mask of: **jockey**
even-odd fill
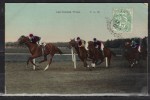
[[[103,47],[102,48],[103,45],[101,41],[99,41],[95,38],[93,38],[94,46],[96,48],[100,50],[101,53],[102,51],[102,56],[104,56]]]
[[[99,41],[95,38],[93,38],[94,46],[96,48],[100,49],[101,51],[101,42]]]
[[[32,43],[37,43],[35,44],[41,45],[41,40],[40,42],[41,38],[42,37],[36,36],[34,36],[31,32],[29,35],[29,38]]]
[[[83,40],[79,38],[81,37],[77,37],[77,41],[78,47],[85,47],[86,42]]]
[[[136,39],[132,39],[131,46],[133,48],[137,48],[139,44],[134,40]]]

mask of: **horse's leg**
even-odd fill
[[[99,58],[100,62],[96,63],[99,65],[103,62],[104,62],[104,58],[106,57],[103,56],[106,56],[102,54],[103,52],[104,51],[100,51],[100,54],[97,60],[97,62]]]
[[[33,64],[33,59],[37,58],[35,57],[29,57],[29,60],[32,64],[33,65],[37,67],[37,66],[34,62]]]
[[[85,67],[89,68],[89,64],[88,66],[86,59],[84,59],[84,67]]]
[[[29,64],[30,58],[28,58],[27,63],[27,65],[26,68]]]
[[[86,67],[86,64],[84,60],[81,56],[78,55],[79,59],[83,62],[84,67]]]
[[[46,71],[49,67],[52,61],[52,59],[54,55],[54,54],[51,55],[50,53],[50,58],[48,64],[45,68],[44,71]]]
[[[110,54],[111,55],[107,57],[108,59],[108,66],[110,66],[111,60],[112,55]]]
[[[99,65],[104,62],[104,57],[100,57],[100,61],[101,60],[98,64]]]
[[[87,64],[85,59],[82,60],[84,64],[84,67],[87,67]]]
[[[41,63],[47,61],[47,55],[44,55],[44,59],[43,60],[38,63]]]
[[[29,62],[30,61],[32,65],[36,66],[34,67],[33,70],[34,70],[36,69],[34,68],[38,66],[34,63],[33,64],[33,59],[37,57],[29,57],[27,61],[27,65],[26,68],[28,66]]]
[[[80,59],[83,63],[84,61],[83,57],[81,57],[78,53],[79,60]]]
[[[136,60],[135,64],[138,64],[140,60],[140,52],[139,51],[136,55],[138,56],[136,56]]]
[[[28,67],[30,61],[32,64],[32,65],[37,66],[37,65],[33,63],[33,59],[37,57],[29,57],[27,61],[27,66],[25,67]]]
[[[94,69],[95,67],[95,63],[96,63],[95,59],[92,59],[92,61],[91,65]]]
[[[131,67],[133,67],[135,63],[134,59],[133,58],[129,60],[130,66]]]
[[[136,59],[133,59],[132,62],[131,67],[135,67],[134,66],[136,63]]]

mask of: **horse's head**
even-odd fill
[[[125,42],[124,45],[124,51],[126,52],[130,51],[132,47],[131,46],[131,41],[129,40]]]
[[[73,47],[77,47],[77,43],[76,43],[75,39],[70,39],[69,46],[69,48]]]
[[[88,48],[89,50],[94,48],[94,42],[92,41],[88,41]]]
[[[19,37],[21,38],[18,39],[18,43],[21,45],[30,41],[29,38],[23,35]]]
[[[131,46],[131,41],[126,41],[124,45],[125,48],[130,48]]]

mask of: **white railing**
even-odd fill
[[[76,55],[73,50],[73,48],[71,48],[71,52],[72,60],[74,67],[75,70],[76,68]],[[35,59],[33,59],[33,63],[35,64],[36,63]],[[35,65],[34,65],[33,66],[33,70],[35,70]],[[62,54],[65,55],[71,55],[69,54]]]
[[[72,60],[74,64],[74,69],[76,69],[76,55],[73,50],[73,48],[71,48]]]
[[[76,55],[73,49],[74,48],[71,48],[71,54],[62,54],[64,56],[71,56],[71,60],[70,58],[67,58],[67,62],[68,61],[72,60],[74,69],[78,68],[77,67],[77,60],[78,60],[80,59],[76,57],[77,53]],[[5,53],[5,55],[9,55],[13,56],[14,55],[18,55],[23,56],[24,55],[28,55],[28,56],[32,54],[28,53]],[[107,68],[108,66],[108,59],[106,56],[105,60],[105,64]],[[37,60],[33,59],[33,63],[36,63],[36,61]],[[35,69],[35,67],[33,64],[33,69]],[[54,54],[58,56],[59,55],[61,54],[59,54]],[[123,56],[121,55],[115,55],[118,56]],[[5,57],[5,59],[6,59],[6,58]]]

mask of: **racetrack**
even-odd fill
[[[37,93],[60,94],[88,94],[99,93],[97,94],[106,93],[113,93],[117,95],[119,93],[139,93],[145,95],[146,95],[147,91],[147,70],[146,61],[142,60],[140,63],[140,65],[133,68],[129,67],[127,62],[121,57],[113,57],[111,66],[108,68],[105,67],[105,63],[104,63],[91,71],[90,71],[82,66],[84,65],[79,61],[77,63],[77,69],[75,69],[74,70],[72,61],[61,61],[59,62],[55,61],[51,64],[50,68],[46,71],[42,71],[46,66],[47,62],[40,64],[39,68],[35,71],[32,70],[32,66],[31,65],[27,68],[25,67],[27,63],[23,62],[7,62],[5,63],[6,81],[6,93],[8,94],[25,93],[29,93],[29,94],[33,93]]]

